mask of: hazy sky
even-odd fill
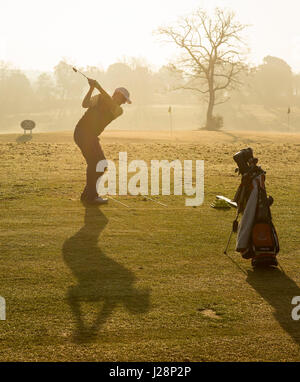
[[[198,7],[203,7],[209,9],[219,6],[227,7],[235,11],[240,22],[253,25],[248,29],[252,63],[259,63],[265,55],[273,55],[284,59],[296,71],[300,71],[300,0],[294,0],[104,0],[0,0],[0,60],[8,61],[23,69],[51,70],[62,57],[78,65],[100,65],[105,67],[124,56],[142,57],[157,67],[167,63],[173,52],[171,46],[161,45],[152,33],[158,26],[172,22],[179,16],[188,13]]]

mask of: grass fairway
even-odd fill
[[[85,165],[70,132],[36,134],[28,141],[17,135],[0,135],[1,166],[0,295],[6,298],[7,320],[0,322],[0,361],[300,361],[300,321],[291,320],[292,296],[300,296],[300,254],[299,233],[300,205],[298,200],[300,185],[300,135],[235,132],[175,132],[172,141],[167,132],[111,132],[104,133],[102,141],[107,158],[117,160],[119,151],[128,151],[128,159],[169,159],[205,159],[205,200],[203,205],[196,208],[184,207],[184,196],[154,196],[167,207],[137,196],[118,197],[128,208],[111,200],[108,205],[100,208],[85,208],[78,200],[85,178]],[[267,171],[267,190],[276,200],[271,210],[282,248],[278,259],[285,273],[278,270],[253,272],[249,262],[233,252],[235,237],[232,241],[230,255],[236,264],[223,254],[235,211],[219,211],[209,207],[217,193],[232,197],[239,183],[231,155],[248,145],[253,148],[261,166]]]

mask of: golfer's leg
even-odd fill
[[[91,201],[98,197],[96,186],[98,178],[104,174],[102,173],[97,173],[96,168],[99,161],[105,159],[105,157],[97,136],[90,133],[85,130],[79,129],[74,133],[74,139],[76,143],[79,147],[87,163],[86,178],[86,185],[81,197],[82,201],[84,199]]]
[[[89,150],[87,154],[86,159],[88,164],[87,169],[87,200],[93,200],[98,197],[97,189],[96,188],[97,184],[97,180],[103,175],[103,171],[102,173],[96,172],[97,165],[99,161],[105,159],[105,157],[97,136],[91,136],[89,143]]]
[[[95,175],[97,162],[93,161],[95,160],[91,160],[89,161],[88,162],[86,176],[86,186],[84,192],[85,195],[87,200],[92,201],[99,196],[97,192],[96,189]]]
[[[103,172],[97,172],[96,169],[98,162],[106,159],[98,138],[96,138],[93,142],[93,154],[94,164],[91,169],[91,176],[90,183],[91,183],[90,187],[91,187],[95,190],[97,194],[96,196],[98,196],[98,194],[96,190],[98,178],[99,180],[103,174],[105,170],[105,168]]]
[[[88,161],[89,155],[89,147],[90,145],[88,137],[85,130],[81,127],[77,125],[74,132],[74,140],[77,145],[80,149],[85,159],[87,164],[86,177],[86,185],[81,195],[81,200],[83,200],[87,199],[88,195],[88,189],[87,182],[88,174],[87,176],[88,171],[88,167],[89,159]]]

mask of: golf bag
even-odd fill
[[[254,267],[262,265],[262,266],[271,265],[277,266],[278,264],[276,257],[279,251],[279,244],[278,237],[272,219],[270,207],[274,201],[271,196],[267,197],[265,185],[265,173],[257,164],[258,160],[252,156],[252,149],[248,148],[240,151],[239,153],[235,154],[234,159],[239,166],[238,170],[242,175],[242,180],[234,199],[238,206],[237,217],[241,212],[243,215],[241,221],[238,226],[237,234],[236,251],[241,253],[242,257],[246,259],[252,259],[252,264]],[[242,152],[244,157],[241,163],[240,158]],[[246,156],[243,152],[249,150]]]

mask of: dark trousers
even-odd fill
[[[91,201],[98,197],[98,194],[96,190],[96,185],[97,181],[103,174],[103,172],[96,172],[96,168],[97,164],[100,160],[105,160],[105,157],[99,141],[98,137],[86,127],[77,125],[74,132],[74,140],[80,149],[85,159],[87,164],[86,177],[86,185],[81,195],[81,200],[89,200]]]

